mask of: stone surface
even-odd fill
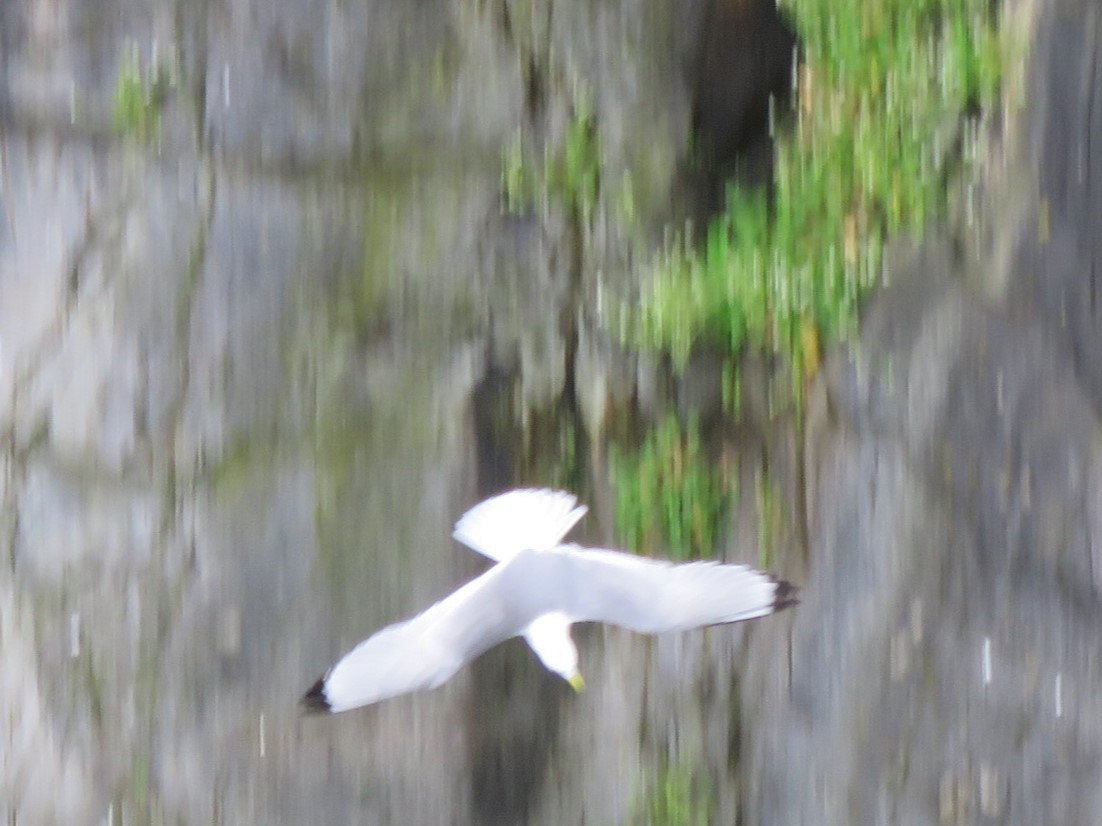
[[[948,227],[949,238],[930,237],[889,265],[889,287],[870,304],[857,345],[832,354],[813,405],[807,437],[808,586],[788,628],[762,627],[742,690],[746,712],[754,721],[741,773],[747,785],[746,821],[761,824],[1083,823],[1096,821],[1101,801],[1092,773],[1102,760],[1102,711],[1095,690],[1102,665],[1097,654],[1102,459],[1092,345],[1099,332],[1091,301],[1094,261],[1090,114],[1099,91],[1090,74],[1099,50],[1099,15],[1077,2],[1057,2],[1038,10],[1028,105],[1008,143],[1012,155],[993,162],[985,196],[984,239],[973,257],[966,227]],[[768,658],[788,641],[792,659]]]
[[[506,646],[437,692],[334,720],[301,720],[296,701],[307,683],[368,631],[414,611],[479,571],[484,563],[449,540],[451,522],[493,482],[478,473],[505,434],[477,429],[474,398],[489,375],[498,375],[509,412],[497,422],[523,444],[533,411],[558,406],[581,376],[590,430],[599,434],[608,397],[630,398],[635,378],[611,373],[607,335],[584,308],[601,285],[626,279],[626,252],[607,218],[622,175],[636,173],[635,206],[654,226],[685,144],[688,112],[678,55],[692,36],[699,3],[682,12],[648,0],[557,7],[544,21],[535,4],[363,3],[97,4],[95,10],[65,1],[3,5],[0,22],[0,533],[9,563],[0,579],[0,734],[7,744],[0,773],[0,817],[21,822],[435,823],[622,821],[640,792],[641,765],[670,744],[672,694],[647,692],[656,672],[638,639],[586,634],[588,673],[603,690],[574,699],[518,646]],[[525,128],[558,142],[584,93],[592,98],[610,190],[591,226],[572,226],[563,203],[541,215],[504,215],[499,197],[502,150]],[[606,756],[611,773],[602,778],[587,768],[589,754]],[[700,707],[692,708],[683,726],[701,727]],[[657,736],[637,737],[643,713]],[[124,98],[138,109],[119,117]]]

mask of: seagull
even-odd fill
[[[587,548],[562,541],[587,510],[570,492],[542,489],[516,489],[488,499],[468,510],[455,525],[454,538],[495,562],[493,567],[413,618],[383,628],[351,650],[309,689],[301,701],[306,710],[338,713],[411,692],[436,688],[485,651],[512,637],[522,636],[543,664],[580,692],[585,686],[570,629],[575,622],[604,622],[647,634],[689,630],[704,626],[732,623],[765,616],[797,603],[794,585],[744,565],[699,561],[679,564],[614,550]]]

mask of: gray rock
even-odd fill
[[[812,413],[807,438],[807,527],[810,567],[801,605],[786,628],[766,625],[755,639],[742,695],[751,725],[742,771],[747,791],[745,817],[752,823],[1084,823],[1096,821],[1102,800],[1092,774],[1102,759],[1102,708],[1092,687],[1098,683],[1098,516],[1102,502],[1098,404],[1090,348],[1097,331],[1089,298],[1093,278],[1090,137],[1083,97],[1097,94],[1096,86],[1065,67],[1095,65],[1100,16],[1073,1],[1044,8],[1035,49],[1025,157],[1040,164],[1041,200],[1022,210],[1005,193],[1030,175],[1028,162],[1013,160],[1001,185],[991,184],[988,247],[973,261],[956,257],[953,245],[933,238],[891,265],[890,286],[870,304],[857,346],[831,355]],[[791,659],[779,658],[787,634]]]

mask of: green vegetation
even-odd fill
[[[726,213],[712,223],[702,245],[677,236],[656,260],[654,288],[644,299],[641,312],[624,318],[629,338],[670,352],[675,364],[684,364],[694,344],[716,342],[730,354],[732,379],[728,403],[737,412],[739,394],[736,360],[746,347],[778,357],[791,381],[791,394],[771,387],[769,397],[801,407],[806,382],[818,370],[821,347],[854,333],[859,305],[880,278],[884,246],[893,236],[918,235],[930,219],[946,214],[954,176],[975,162],[971,119],[997,102],[1001,80],[1000,41],[994,7],[988,0],[859,0],[853,4],[825,0],[781,0],[794,20],[802,43],[792,124],[777,135],[774,178],[770,192],[731,190]],[[610,471],[619,492],[618,525],[623,542],[647,550],[665,542],[678,553],[709,553],[721,497],[700,462],[667,421],[648,437],[637,457],[618,456]],[[780,495],[768,480],[759,480],[757,493],[764,563],[771,563],[781,522]]]
[[[999,39],[990,0],[861,0],[853,4],[824,0],[786,0],[802,41],[794,127],[778,136],[773,188],[768,201],[763,192],[732,191],[727,212],[712,224],[700,249],[680,239],[667,248],[656,264],[656,280],[634,332],[639,341],[668,350],[680,364],[698,339],[719,341],[736,357],[746,345],[779,356],[790,371],[797,401],[805,378],[817,369],[820,344],[845,337],[855,329],[859,303],[879,279],[885,241],[895,235],[918,233],[929,219],[946,211],[950,178],[960,163],[964,119],[995,102],[1000,81]]]
[[[162,110],[169,92],[174,82],[168,69],[155,64],[143,71],[137,45],[132,43],[127,48],[121,60],[115,90],[114,126],[118,133],[145,142],[155,141],[160,138]]]
[[[527,480],[534,485],[571,490],[583,495],[586,485],[584,454],[582,446],[583,432],[573,420],[566,405],[557,405],[549,410],[529,412],[520,439],[521,443],[517,458],[519,477]],[[495,432],[504,434],[510,432],[506,425]]]
[[[627,547],[641,553],[652,553],[680,560],[711,556],[718,527],[731,497],[725,480],[713,468],[717,465],[703,456],[697,427],[693,422],[683,431],[676,417],[671,415],[649,434],[637,452],[623,452],[613,447],[610,453],[610,472],[617,485],[616,523],[619,540]]]
[[[150,800],[150,768],[148,754],[139,751],[135,756],[130,780],[131,784],[131,798],[135,807],[139,812],[148,811]]]
[[[559,146],[545,148],[542,166],[535,166],[528,161],[522,133],[518,133],[504,154],[502,168],[502,185],[506,207],[510,212],[519,212],[536,205],[545,214],[553,203],[564,209],[585,226],[590,224],[597,205],[600,187],[601,146],[590,94],[583,86],[574,95],[573,110]],[[626,213],[634,207],[622,203],[619,208]],[[627,185],[630,196],[630,181]]]
[[[686,766],[667,766],[662,770],[658,780],[645,796],[635,804],[630,822],[639,826],[707,826],[711,823],[712,807],[711,795],[705,793],[694,780],[693,772]]]
[[[784,516],[782,506],[783,494],[776,482],[764,470],[759,472],[756,478],[756,500],[758,523],[758,566],[765,570],[772,569],[775,565],[784,525]]]

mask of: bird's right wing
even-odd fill
[[[587,511],[587,506],[577,504],[576,497],[566,492],[547,489],[518,489],[501,494],[486,500],[467,511],[456,524],[453,535],[455,539],[493,560],[502,561],[510,559],[523,550],[549,550],[558,545],[569,531]]]

